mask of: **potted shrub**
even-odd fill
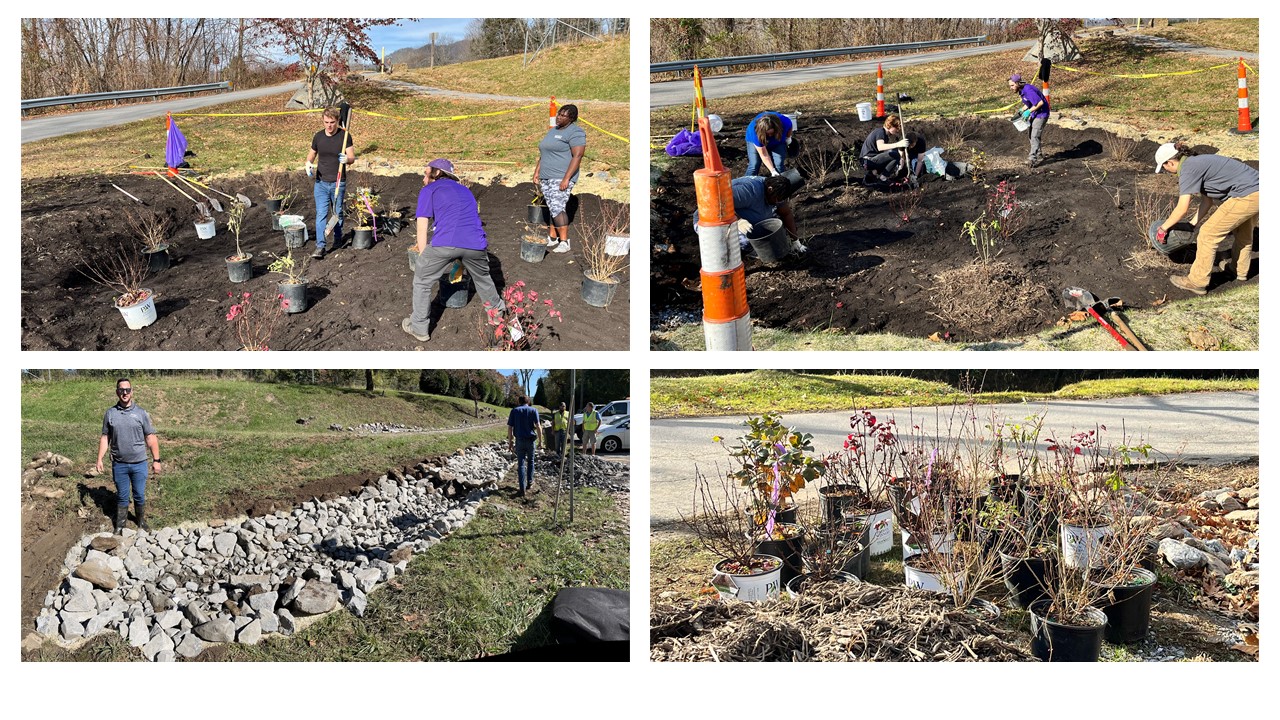
[[[169,226],[167,218],[150,210],[130,209],[126,214],[126,219],[134,233],[142,243],[142,253],[146,259],[148,271],[153,274],[161,272],[169,268],[171,259],[168,250],[174,244],[168,240]]]
[[[750,417],[742,423],[748,431],[739,436],[735,445],[727,449],[737,468],[731,475],[750,491],[750,515],[753,525],[762,528],[765,537],[771,537],[775,523],[795,520],[793,496],[809,482],[819,479],[825,470],[824,462],[807,453],[813,453],[812,434],[800,433],[782,423],[780,416],[769,413],[756,417]],[[716,437],[714,441],[724,444],[722,438]]]
[[[549,209],[546,204],[545,199],[535,185],[534,195],[527,207],[527,224],[531,226],[550,226],[550,221]]]
[[[532,263],[540,263],[544,258],[547,251],[548,238],[544,234],[527,225],[525,232],[521,238],[520,255],[522,260]]]
[[[240,236],[246,207],[238,201],[231,201],[228,211],[227,224],[234,234],[236,246],[236,253],[225,258],[230,281],[236,283],[248,281],[252,276],[252,254],[244,253],[240,245]]]
[[[216,234],[216,223],[213,217],[210,213],[208,207],[205,203],[198,203],[199,214],[194,222],[198,239],[212,239]]]
[[[276,273],[284,275],[284,279],[277,284],[277,289],[281,299],[285,301],[285,312],[292,314],[304,312],[307,308],[307,279],[303,276],[308,258],[299,263],[292,256],[292,251],[288,249],[285,256],[278,256],[270,253],[275,260],[268,268],[269,272]]]
[[[122,241],[105,248],[86,250],[80,264],[83,273],[94,282],[116,293],[112,303],[121,313],[130,329],[137,330],[154,323],[157,317],[153,290],[142,287],[148,272],[147,261],[134,243],[127,241]]]
[[[753,602],[777,598],[781,587],[782,559],[775,556],[756,554],[752,526],[742,506],[743,494],[728,476],[718,473],[718,481],[712,481],[695,468],[695,490],[693,515],[681,518],[693,531],[699,546],[719,558],[713,567],[712,583],[722,599],[734,599]]]
[[[271,221],[271,229],[276,230],[285,230],[286,218],[290,217],[296,219],[295,222],[299,222],[306,226],[301,215],[290,215],[293,204],[296,200],[297,196],[297,190],[291,186],[282,191],[280,198],[279,210],[270,213]]]
[[[582,287],[582,299],[593,307],[606,307],[610,304],[622,282],[622,274],[629,264],[629,255],[625,252],[616,252],[621,245],[617,238],[627,235],[629,226],[629,206],[621,204],[605,204],[602,201],[599,220],[593,223],[583,218],[580,222],[583,235],[582,243],[584,266],[584,275]]]
[[[802,572],[786,583],[787,590],[793,595],[798,595],[804,587],[812,587],[814,583],[837,582],[855,582],[865,578],[868,569],[870,528],[863,523],[852,521],[846,523],[832,524],[824,522],[819,510],[810,505],[801,522],[806,531],[801,554]]]
[[[286,173],[278,171],[268,171],[261,174],[262,189],[265,199],[265,206],[270,213],[279,215],[285,209],[286,197],[290,197],[297,192],[293,188],[290,178]]]
[[[1149,629],[1151,605],[1156,579],[1155,573],[1143,567],[1148,555],[1149,538],[1144,527],[1135,521],[1135,517],[1149,515],[1151,511],[1138,505],[1145,501],[1144,496],[1131,490],[1124,474],[1134,455],[1148,457],[1150,446],[1144,443],[1136,446],[1121,445],[1106,456],[1106,466],[1101,473],[1107,507],[1106,514],[1112,521],[1111,532],[1103,541],[1098,553],[1098,562],[1090,569],[1089,580],[1101,593],[1096,604],[1108,618],[1104,638],[1115,645],[1144,641]]]
[[[538,350],[548,333],[548,326],[551,320],[563,321],[562,314],[555,306],[552,300],[531,289],[527,289],[525,282],[521,280],[506,286],[501,294],[506,307],[505,312],[500,312],[486,301],[484,307],[487,318],[487,326],[481,334],[491,349],[504,350]]]
[[[832,518],[836,514],[861,518],[870,525],[872,534],[870,552],[873,557],[889,552],[893,545],[894,523],[893,506],[889,492],[889,479],[902,474],[902,460],[895,419],[880,419],[867,409],[857,409],[850,417],[850,432],[843,441],[843,449],[827,456],[828,479],[826,487],[819,491]]]
[[[352,247],[356,249],[370,249],[376,240],[376,217],[380,209],[379,196],[371,186],[358,186],[348,200],[349,211],[356,220],[356,225],[352,241]]]

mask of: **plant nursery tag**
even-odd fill
[[[739,589],[732,577],[724,573],[716,573],[711,582],[713,587],[722,595],[729,596],[736,596]]]

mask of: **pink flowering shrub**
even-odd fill
[[[526,289],[525,281],[518,281],[505,288],[502,294],[505,307],[505,312],[493,307],[488,302],[484,304],[487,316],[488,332],[485,336],[491,347],[501,350],[537,350],[545,338],[547,326],[551,320],[562,321],[562,315],[550,298],[541,297],[537,291]]]
[[[261,301],[255,306],[250,292],[244,292],[239,302],[231,305],[226,315],[227,322],[231,323],[243,350],[258,351],[266,351],[270,349],[269,344],[277,323],[290,303],[280,294],[275,298],[280,302],[268,304],[264,310],[261,306]],[[235,296],[229,292],[228,297],[234,300]]]

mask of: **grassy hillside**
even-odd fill
[[[150,412],[159,436],[165,469],[150,503],[158,520],[166,524],[206,518],[231,495],[246,494],[262,501],[287,496],[289,491],[312,481],[346,473],[382,470],[388,466],[447,452],[473,443],[505,438],[504,409],[482,404],[480,421],[470,416],[470,401],[411,393],[369,394],[351,389],[181,378],[151,378],[137,382],[137,403]],[[78,502],[77,477],[95,461],[103,411],[114,402],[112,382],[96,379],[22,385],[22,450],[24,459],[46,449],[67,456],[76,463],[76,475],[63,480],[69,495],[63,499],[68,511]],[[377,421],[433,428],[471,427],[444,434],[382,434],[363,437],[327,429],[332,422],[345,426]],[[480,427],[489,411],[498,412],[498,425]],[[305,426],[296,421],[311,418]]]
[[[1257,53],[1259,49],[1259,18],[1223,18],[1183,22],[1160,29],[1143,29],[1141,33],[1155,35],[1202,46]]]
[[[419,68],[396,74],[396,78],[419,84],[460,91],[519,96],[541,97],[554,95],[560,98],[629,102],[630,37],[618,37],[600,41],[590,41],[556,46],[543,50],[532,63],[525,65],[523,56],[519,55],[440,66],[434,69]]]
[[[949,384],[888,375],[833,375],[757,370],[751,372],[714,376],[675,378],[653,377],[650,384],[651,413],[654,418],[742,414],[812,412],[860,407],[876,408],[937,405],[973,400],[979,404],[1017,402],[1052,399],[1087,399],[1207,391],[1258,390],[1258,380],[1201,380],[1145,378],[1095,380],[1068,385],[1053,393],[1039,393],[1022,391],[967,394]]]

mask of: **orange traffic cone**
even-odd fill
[[[555,96],[551,96],[549,107],[549,128],[556,128],[556,117],[558,110],[557,104],[555,100]]]
[[[882,65],[878,62],[877,69],[877,90],[876,97],[877,101],[876,118],[885,118],[884,89],[883,74]]]
[[[1233,132],[1237,134],[1253,133],[1250,114],[1246,74],[1246,67],[1241,57],[1238,66],[1238,122],[1237,127]]]

